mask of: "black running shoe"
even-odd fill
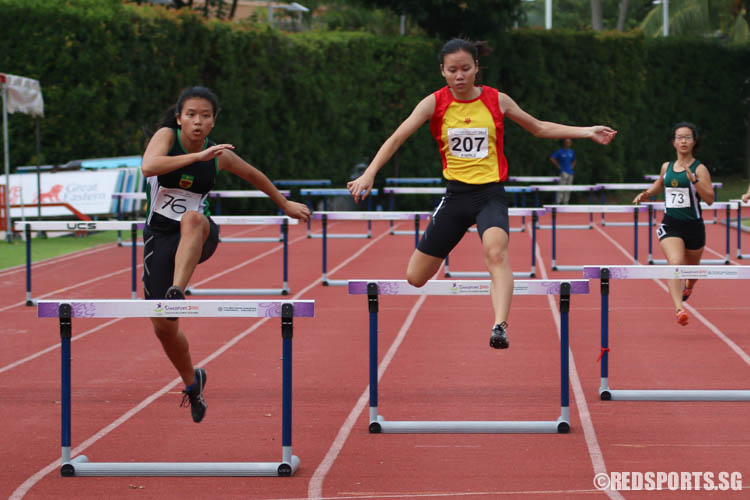
[[[190,406],[193,420],[196,423],[201,422],[205,414],[207,406],[203,393],[203,389],[205,386],[207,379],[205,370],[201,368],[196,368],[194,382],[182,391],[184,396],[180,406],[183,407]]]
[[[185,300],[185,296],[183,292],[179,287],[175,286],[170,286],[165,293],[165,299],[170,300]],[[169,317],[168,320],[175,321],[179,318],[173,317]]]
[[[505,349],[509,347],[509,342],[507,332],[507,322],[503,321],[500,325],[497,324],[493,327],[490,339],[490,347],[497,349]]]

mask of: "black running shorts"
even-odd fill
[[[705,226],[702,219],[691,221],[678,219],[665,214],[661,224],[657,227],[656,232],[659,241],[668,237],[674,237],[681,238],[684,242],[686,250],[698,250],[704,247],[706,239],[705,232]]]
[[[167,233],[156,231],[147,226],[143,230],[144,244],[144,269],[143,273],[144,293],[146,300],[153,300],[163,299],[168,288],[173,284],[174,274],[175,256],[180,239],[180,231]],[[212,256],[219,244],[219,226],[209,217],[210,230],[208,238],[204,244],[199,262],[203,262]]]
[[[475,223],[480,237],[489,227],[499,227],[509,234],[508,204],[503,185],[499,183],[476,185],[467,184],[456,181],[448,181],[445,195],[435,210],[422,238],[417,246],[421,252],[434,257],[445,258],[458,243],[466,232]]]

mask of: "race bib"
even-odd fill
[[[665,204],[667,208],[686,208],[690,207],[690,196],[688,188],[675,188],[667,187],[665,190]]]
[[[450,153],[454,156],[462,158],[484,158],[488,156],[489,145],[488,128],[448,128],[448,135]]]
[[[163,216],[179,222],[186,211],[200,211],[202,195],[199,193],[195,193],[176,188],[165,188],[160,186],[157,193],[153,204],[155,212]]]

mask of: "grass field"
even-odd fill
[[[35,238],[32,247],[32,262],[34,262],[70,253],[98,245],[116,242],[118,237],[114,231],[105,231],[105,232],[89,234],[83,237],[67,236],[52,238]],[[0,269],[26,264],[25,242],[20,239],[16,239],[12,243],[0,242]],[[718,201],[737,199],[746,192],[748,185],[748,180],[741,176],[714,178],[712,182],[720,182],[724,185],[719,191]],[[631,192],[624,192],[608,201],[612,203],[627,204],[631,202],[635,194]],[[745,220],[742,224],[750,227],[750,220]]]
[[[38,261],[82,250],[91,247],[103,244],[117,242],[117,235],[115,231],[105,231],[103,232],[87,234],[81,237],[73,236],[65,236],[50,238],[43,238],[37,237],[33,239],[32,250],[32,262]],[[0,242],[0,269],[26,264],[26,243],[18,237],[12,243]]]

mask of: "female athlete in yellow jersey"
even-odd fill
[[[472,224],[476,224],[482,244],[485,264],[491,276],[491,295],[495,324],[491,332],[490,347],[503,349],[509,346],[506,329],[513,289],[513,276],[508,257],[509,231],[507,201],[502,183],[507,179],[507,164],[503,151],[503,120],[506,116],[537,137],[558,139],[567,138],[575,139],[588,138],[600,144],[608,144],[617,133],[607,126],[577,127],[538,120],[521,109],[509,96],[490,87],[474,84],[479,68],[477,46],[464,39],[454,39],[444,45],[439,56],[441,71],[448,85],[421,100],[410,115],[382,145],[375,157],[360,177],[347,184],[356,202],[367,196],[372,189],[375,175],[408,137],[427,121],[440,149],[447,190],[407,267],[407,281],[414,286],[421,287],[437,272],[442,262]]]

